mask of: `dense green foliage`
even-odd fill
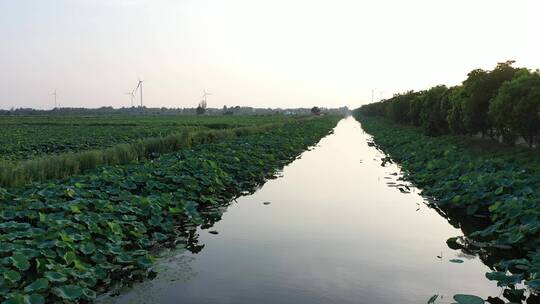
[[[114,165],[125,164],[153,158],[162,153],[168,153],[197,144],[212,142],[219,139],[236,137],[260,132],[283,125],[285,121],[278,123],[272,123],[227,129],[213,130],[193,130],[185,129],[182,133],[174,134],[163,137],[141,139],[129,144],[120,144],[109,148],[92,150],[41,157],[19,162],[0,162],[0,186],[7,187],[21,186],[36,181],[43,181],[55,178],[64,178],[76,174],[80,174],[103,165]]]
[[[519,71],[512,80],[504,83],[499,90],[498,94],[494,99],[489,108],[489,114],[493,119],[494,125],[500,133],[506,137],[514,135],[520,135],[527,141],[529,145],[533,144],[540,131],[540,117],[539,113],[540,105],[540,74],[526,71]]]
[[[162,137],[172,134],[180,133],[187,129],[224,129],[287,121],[292,119],[282,116],[204,116],[200,117],[192,116],[159,116],[143,115],[137,116],[117,115],[115,116],[13,116],[0,116],[0,159],[13,160],[31,159],[40,156],[69,152],[76,152],[94,149],[101,149],[120,144],[131,143],[137,140],[154,137]]]
[[[416,126],[421,126],[425,134],[429,135],[456,134],[475,134],[479,133],[493,137],[501,136],[504,142],[514,144],[517,138],[522,136],[531,147],[540,135],[540,71],[532,72],[526,69],[512,68],[513,60],[498,64],[491,72],[479,69],[471,71],[461,85],[448,88],[444,86],[437,86],[424,91],[416,92],[411,91],[403,94],[398,94],[389,99],[379,102],[363,106],[358,110],[366,116],[381,116],[389,118],[396,122]]]
[[[169,154],[164,154],[150,161],[123,166],[102,167],[88,174],[46,184],[37,184],[27,188],[7,191],[0,188],[0,299],[7,303],[75,302],[91,302],[97,293],[107,290],[115,283],[146,278],[152,266],[152,251],[163,245],[192,244],[196,225],[208,227],[215,218],[220,218],[224,208],[234,197],[254,189],[308,147],[313,145],[333,128],[339,118],[334,115],[321,118],[297,121],[279,127],[249,135],[197,146]]]
[[[536,291],[540,291],[540,156],[534,151],[526,148],[497,146],[492,144],[488,147],[484,142],[475,142],[467,137],[447,135],[436,137],[424,136],[417,128],[398,125],[386,119],[363,116],[356,112],[356,118],[361,121],[363,128],[372,135],[376,144],[400,164],[404,172],[404,178],[412,182],[422,190],[425,196],[436,199],[435,204],[442,209],[460,210],[473,217],[491,219],[485,228],[471,233],[467,238],[459,241],[462,245],[474,250],[482,257],[492,250],[504,251],[493,272],[487,274],[488,279],[497,280],[499,285],[510,288],[511,294],[521,296],[524,292],[515,286],[524,280],[527,286]]]

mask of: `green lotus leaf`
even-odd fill
[[[150,268],[152,266],[153,262],[152,258],[146,256],[142,256],[138,258],[137,257],[137,261],[138,265],[139,265],[144,268]]]
[[[81,244],[79,248],[81,252],[85,254],[86,255],[90,255],[94,253],[96,249],[95,245],[94,244],[90,242],[86,242],[86,243]]]
[[[50,271],[44,273],[44,277],[48,279],[49,281],[54,282],[66,282],[68,278],[67,277],[67,276],[61,273],[52,271]]]
[[[77,258],[77,256],[73,251],[69,251],[65,253],[63,257],[67,265],[69,265],[73,263]]]
[[[9,281],[14,283],[19,281],[21,278],[21,276],[19,272],[12,270],[10,270],[3,273],[5,279]]]
[[[526,282],[527,286],[535,290],[539,291],[540,289],[540,279],[534,279]]]
[[[88,288],[84,288],[83,291],[83,295],[82,295],[84,299],[88,300],[93,302],[95,300],[97,296],[96,292]]]
[[[24,290],[27,293],[32,293],[37,291],[41,291],[47,289],[49,286],[49,280],[45,278],[41,278],[39,279],[38,279],[33,282],[25,287]]]
[[[30,295],[25,295],[24,298],[25,304],[41,304],[45,303],[45,299],[42,295],[38,294],[32,294]]]
[[[12,265],[18,269],[18,270],[25,271],[29,269],[30,267],[30,263],[26,256],[19,253],[15,253],[14,255],[10,257]]]
[[[477,296],[473,295],[459,294],[457,294],[453,296],[453,299],[459,304],[484,304],[485,301],[481,298]]]
[[[159,242],[160,242],[164,241],[168,239],[168,236],[164,234],[157,232],[156,232],[152,234],[153,238],[154,239]]]
[[[53,289],[53,292],[58,296],[66,300],[72,301],[80,298],[83,294],[83,288],[77,285],[65,285],[63,286],[57,287]]]

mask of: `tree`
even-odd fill
[[[421,102],[422,102],[419,115],[420,117],[420,122],[424,131],[428,135],[440,135],[448,132],[448,124],[446,119],[447,115],[446,108],[442,106],[444,102],[443,101],[448,93],[448,88],[444,85],[440,85],[425,91],[422,95]]]
[[[409,115],[408,115],[410,107],[411,101],[419,94],[413,91],[411,91],[401,94],[397,94],[388,100],[387,100],[385,108],[386,112],[385,116],[386,116],[395,121],[399,123],[410,123]]]
[[[420,115],[423,103],[423,102],[425,91],[423,91],[418,93],[415,97],[410,100],[409,105],[408,118],[411,124],[415,126],[421,126],[421,119]]]
[[[446,119],[448,123],[449,129],[452,133],[459,134],[466,134],[466,129],[464,123],[463,112],[464,94],[463,90],[463,86],[457,86],[452,88],[450,92],[447,95],[447,105],[448,110]]]
[[[319,107],[315,106],[311,109],[311,113],[315,115],[320,115],[321,113],[321,109]]]
[[[497,129],[503,137],[515,134],[519,134],[525,139],[529,146],[533,145],[536,137],[540,134],[540,117],[538,114],[540,111],[540,74],[531,72],[527,70],[521,70],[515,74],[512,80],[504,83],[489,108],[489,113],[495,124]]]
[[[468,133],[472,134],[480,132],[484,135],[491,130],[492,126],[488,113],[490,102],[497,94],[498,90],[503,83],[512,79],[517,70],[511,66],[515,61],[507,61],[502,63],[498,63],[494,70],[489,72],[479,69],[474,70],[469,73],[467,78],[463,83],[463,92],[464,96],[463,111],[463,121]]]

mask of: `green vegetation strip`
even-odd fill
[[[305,149],[315,144],[334,127],[339,118],[334,116],[297,122],[247,136],[202,145],[170,154],[166,154],[150,161],[125,166],[103,167],[87,175],[13,191],[0,190],[0,299],[5,303],[79,302],[92,302],[98,293],[105,291],[115,283],[146,278],[151,268],[153,259],[151,252],[164,244],[181,244],[187,242],[182,233],[186,228],[204,224],[209,207],[225,206],[233,199],[243,193],[252,191],[286,164],[292,161]],[[223,208],[214,208],[215,216],[220,216]]]
[[[470,234],[465,238],[451,238],[448,245],[461,247],[485,257],[496,250],[498,257],[494,272],[486,274],[488,279],[497,281],[499,286],[507,288],[509,293],[521,299],[526,292],[516,284],[523,282],[534,292],[540,290],[540,176],[538,152],[529,150],[528,154],[516,148],[517,153],[513,154],[506,148],[500,148],[506,153],[495,153],[496,146],[486,153],[470,148],[470,139],[456,136],[447,136],[431,137],[423,135],[419,129],[396,124],[386,119],[361,116],[358,111],[354,115],[362,124],[363,129],[372,135],[376,144],[400,164],[404,172],[404,177],[423,190],[423,195],[436,199],[436,204],[443,209],[460,210],[473,217],[488,217],[492,222],[484,229]]]
[[[219,139],[230,138],[252,134],[281,126],[286,123],[295,120],[289,119],[281,119],[271,123],[213,130],[209,129],[192,129],[186,128],[181,132],[162,137],[140,139],[130,143],[120,144],[104,149],[99,149],[39,157],[29,160],[16,162],[0,161],[0,186],[7,188],[22,186],[34,182],[45,181],[51,179],[57,179],[83,173],[102,165],[114,165],[130,163],[152,158],[160,154],[172,152],[198,144],[211,142]],[[109,131],[114,132],[114,128]]]
[[[26,160],[38,157],[71,152],[77,152],[95,149],[102,149],[121,144],[129,144],[145,138],[158,138],[180,133],[186,130],[203,129],[227,129],[288,121],[293,118],[282,116],[196,116],[137,115],[128,115],[100,116],[93,117],[83,116],[0,116],[0,147],[0,159],[5,161]]]

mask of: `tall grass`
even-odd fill
[[[249,135],[265,131],[285,124],[285,122],[280,122],[254,126],[250,126],[218,130],[186,130],[182,132],[164,137],[148,138],[140,140],[130,144],[121,144],[101,150],[91,150],[74,153],[69,153],[35,158],[30,160],[15,162],[4,161],[0,163],[0,187],[10,188],[22,186],[34,182],[65,178],[72,175],[80,174],[103,165],[120,165],[152,158],[160,154],[172,152],[195,145],[213,142],[217,140]]]

